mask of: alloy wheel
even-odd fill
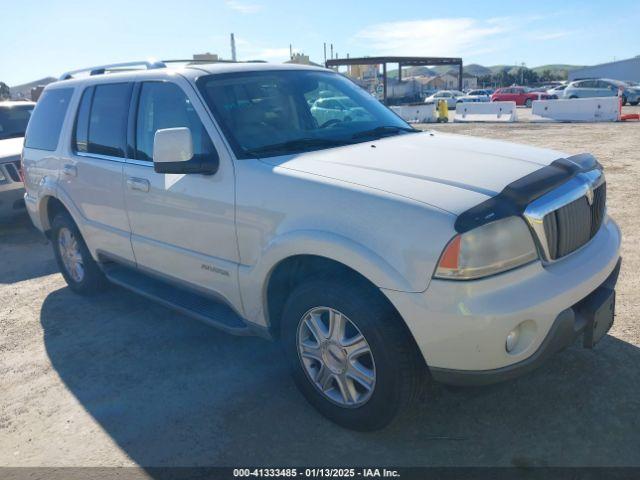
[[[75,282],[82,282],[85,275],[84,265],[77,238],[71,230],[65,227],[64,227],[59,230],[58,237],[58,248],[62,261],[67,272]]]
[[[371,397],[375,388],[376,376],[375,364],[369,343],[354,323],[338,310],[327,307],[317,307],[310,310],[300,319],[297,335],[297,345],[299,357],[304,370],[311,383],[329,400],[343,407],[354,408],[365,404]]]

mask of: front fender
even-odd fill
[[[326,258],[340,263],[358,272],[378,287],[392,290],[411,291],[412,287],[408,280],[383,258],[365,246],[343,236],[334,233],[311,230],[297,230],[278,236],[265,246],[255,265],[250,266],[244,265],[239,266],[239,280],[245,314],[248,321],[267,327],[269,323],[266,314],[266,293],[269,278],[274,269],[282,261],[295,255],[312,255]]]

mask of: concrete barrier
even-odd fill
[[[409,123],[430,123],[438,121],[437,120],[436,106],[432,104],[418,104],[412,105],[391,106],[391,109],[402,118]]]
[[[499,101],[495,102],[481,102],[457,103],[454,122],[513,122],[517,121],[516,103],[512,101]]]
[[[599,97],[595,98],[590,98],[559,100],[538,100],[533,102],[532,109],[532,113],[534,120],[538,117],[563,122],[610,122],[619,120],[619,99],[616,97]]]

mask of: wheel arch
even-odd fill
[[[281,260],[273,266],[265,283],[263,297],[264,311],[270,335],[274,338],[279,338],[282,312],[290,292],[298,285],[309,279],[324,275],[331,275],[343,281],[359,285],[364,289],[368,289],[380,298],[401,318],[400,314],[393,304],[373,280],[349,265],[333,258],[312,254],[295,254]],[[408,326],[402,321],[408,332]]]

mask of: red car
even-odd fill
[[[513,86],[512,87],[498,88],[491,96],[491,101],[515,101],[516,105],[523,106],[530,108],[534,100],[540,100],[557,99],[557,95],[551,95],[544,92],[535,92],[525,87]]]

